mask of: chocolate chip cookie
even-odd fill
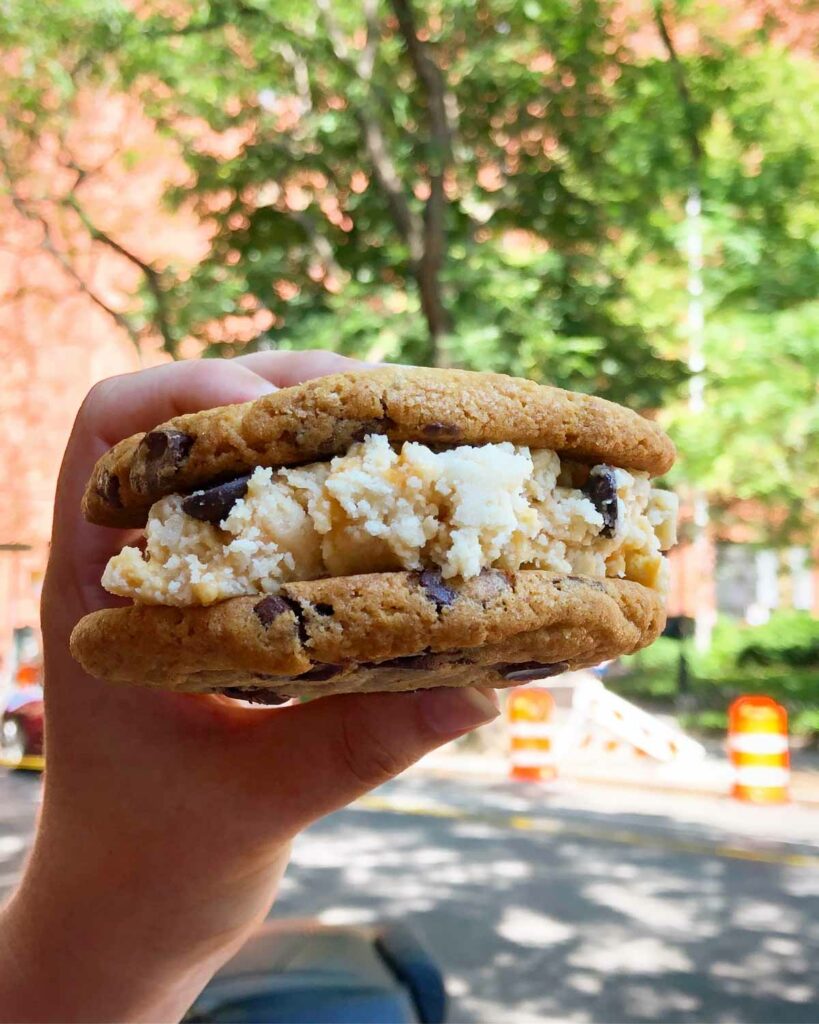
[[[438,686],[484,685],[505,687],[551,676],[567,669],[589,666],[648,645],[659,635],[665,620],[661,596],[634,582],[529,571],[511,573],[489,570],[468,581],[444,580],[438,572],[427,570],[420,572],[382,573],[285,584],[276,596],[235,598],[206,607],[186,608],[141,605],[97,611],[81,620],[71,638],[71,652],[89,673],[112,681],[197,693],[218,693],[274,704],[292,697],[317,697],[333,693],[406,690]]]
[[[276,703],[295,696],[480,684],[502,687],[605,661],[651,643],[662,629],[667,550],[675,540],[676,498],[650,481],[674,461],[673,444],[652,422],[607,401],[496,374],[397,367],[324,377],[268,395],[256,402],[188,414],[121,442],[99,460],[84,496],[84,515],[101,526],[145,526],[144,546],[127,546],[104,568],[103,587],[135,603],[90,614],[75,627],[70,650],[89,673],[112,681]]]
[[[150,505],[167,494],[189,492],[205,485],[246,475],[258,466],[293,466],[342,454],[355,441],[374,434],[385,435],[391,442],[418,441],[434,445],[475,445],[503,442],[550,450],[587,464],[605,463],[658,476],[672,466],[674,445],[653,423],[630,410],[594,396],[575,393],[500,374],[394,366],[323,377],[272,393],[252,403],[182,415],[143,434],[125,439],[99,460],[86,491],[83,508],[89,522],[120,527],[144,525]]]

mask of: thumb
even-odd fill
[[[251,745],[255,783],[265,785],[277,811],[276,827],[291,836],[316,819],[343,806],[400,773],[430,751],[497,717],[500,711],[494,690],[477,688],[439,688],[400,693],[370,693],[330,697],[259,714],[258,730]]]

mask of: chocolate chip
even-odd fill
[[[173,430],[159,430],[149,432],[143,439],[141,443],[146,449],[148,458],[152,460],[158,460],[166,457],[178,463],[188,454],[194,442],[194,438],[184,432]]]
[[[358,442],[363,441],[367,436],[375,434],[380,435],[388,434],[390,430],[394,428],[396,424],[391,418],[384,416],[377,419],[373,419],[361,422],[357,429],[352,433],[352,440]]]
[[[462,435],[462,431],[460,427],[456,425],[439,422],[433,422],[423,426],[422,431],[423,435],[428,438],[438,440],[458,440]]]
[[[328,664],[316,664],[308,671],[296,677],[300,681],[324,681],[332,678],[344,671],[344,666],[326,663]]]
[[[202,492],[191,495],[184,499],[182,503],[182,509],[188,515],[198,520],[215,524],[219,523],[227,517],[237,501],[246,495],[250,475],[244,475],[232,480],[207,489]]]
[[[424,590],[428,598],[433,601],[438,609],[452,605],[456,599],[458,593],[443,582],[440,570],[427,569],[420,573],[418,579],[420,585]]]
[[[166,485],[172,478],[175,473],[187,459],[195,440],[192,436],[178,430],[164,429],[148,432],[139,444],[145,454],[145,483],[150,490],[155,490]]]
[[[616,528],[618,511],[617,502],[617,489],[614,469],[607,466],[599,466],[594,468],[582,490],[585,496],[589,498],[603,518],[603,525],[599,535],[606,537],[613,537]]]
[[[277,693],[273,691],[265,689],[250,689],[234,687],[222,689],[221,693],[226,696],[256,704],[269,705],[279,705],[285,703],[291,699],[288,695]],[[266,677],[260,676],[257,678],[264,678]]]
[[[306,645],[309,639],[309,635],[304,616],[304,610],[301,604],[296,600],[292,598],[284,596],[282,599],[286,605],[293,613],[296,619],[297,630],[299,639],[302,645]]]
[[[551,664],[544,664],[536,662],[525,662],[514,664],[504,663],[493,666],[506,680],[523,682],[538,680],[558,675],[566,671],[569,667],[568,662],[562,662]]]
[[[318,440],[315,446],[316,454],[324,458],[328,458],[334,456],[339,453],[339,440],[334,436],[329,437]]]
[[[258,619],[265,628],[269,627],[274,620],[291,609],[289,604],[283,598],[272,595],[263,599],[253,606],[253,610]]]
[[[97,489],[97,493],[111,506],[117,508],[123,508],[120,494],[120,482],[119,477],[105,470],[101,476]]]
[[[286,596],[276,596],[272,595],[262,599],[253,608],[254,612],[262,624],[266,629],[276,618],[290,610],[294,614],[299,638],[303,645],[308,642],[309,636],[304,619],[304,610],[299,602]]]
[[[331,604],[323,603],[318,603],[314,606],[317,614],[324,616],[334,616],[334,608]]]

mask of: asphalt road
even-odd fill
[[[393,917],[411,923],[445,967],[452,999],[451,1021],[459,1022],[727,1022],[817,1022],[819,1016],[819,810],[745,808],[725,801],[700,801],[569,786],[543,789],[436,779],[412,774],[353,808],[324,820],[299,839],[277,908],[277,916],[316,915],[331,923],[364,922]],[[31,832],[39,784],[35,778],[0,774],[0,886],[12,885]]]

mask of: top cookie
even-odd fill
[[[284,466],[310,462],[340,454],[368,434],[385,434],[392,442],[419,441],[429,444],[482,444],[506,441],[535,448],[546,448],[582,462],[608,464],[658,475],[670,468],[676,455],[672,443],[656,425],[630,410],[596,397],[567,391],[500,374],[397,366],[326,376],[274,392],[254,402],[211,409],[176,417],[147,433],[124,439],[98,461],[84,495],[83,510],[88,521],[109,526],[142,526],[152,503],[167,494],[187,491],[250,471],[257,466]]]

